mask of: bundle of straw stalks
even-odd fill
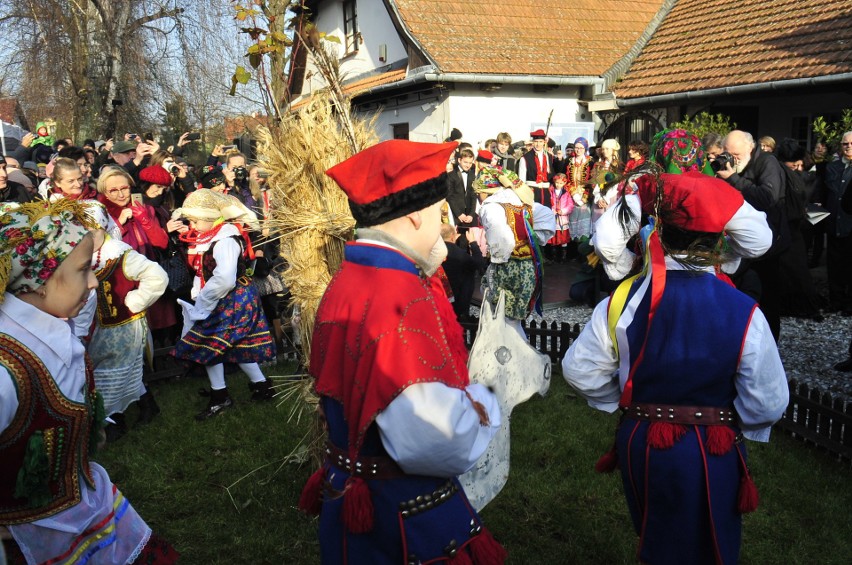
[[[373,127],[375,118],[366,120],[350,116],[348,99],[343,104],[331,89],[314,94],[306,106],[285,116],[277,128],[260,130],[258,141],[258,157],[269,174],[270,197],[272,212],[267,226],[280,237],[282,255],[288,266],[281,276],[292,296],[292,304],[299,310],[298,328],[302,337],[303,361],[307,368],[310,358],[310,341],[319,302],[331,278],[342,262],[345,242],[352,238],[355,222],[351,215],[346,195],[324,171],[346,159],[359,150],[378,142]]]

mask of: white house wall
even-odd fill
[[[532,128],[544,127],[552,109],[552,124],[564,124],[586,122],[592,125],[591,115],[585,107],[578,104],[579,88],[566,86],[542,93],[534,91],[532,86],[522,85],[504,85],[501,89],[491,93],[482,92],[476,84],[459,84],[449,95],[449,129],[456,128],[462,132],[464,140],[479,148],[486,141],[501,132],[508,132],[514,141],[527,139]]]
[[[393,125],[407,123],[409,127],[409,139],[413,141],[426,142],[442,142],[448,135],[448,109],[447,100],[442,102],[436,101],[392,109],[385,109],[380,112],[375,124],[375,130],[381,141],[393,139]]]
[[[343,57],[340,63],[341,74],[345,78],[355,78],[387,65],[407,58],[407,52],[395,29],[382,0],[357,0],[356,8],[357,24],[361,39],[357,52],[344,57],[345,44],[343,18],[343,3],[339,0],[320,2],[316,12],[315,25],[320,32],[339,38],[340,44],[326,41],[327,45],[337,53],[338,57]],[[318,75],[314,72],[303,90],[306,94],[324,85],[318,81]],[[386,61],[379,61],[380,49],[382,45],[386,46]],[[309,61],[308,71],[315,70]]]

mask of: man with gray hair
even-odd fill
[[[751,264],[751,268],[757,273],[761,283],[760,307],[764,312],[777,342],[780,334],[780,272],[779,255],[790,246],[790,235],[784,207],[785,201],[786,177],[781,165],[773,155],[761,151],[750,133],[739,130],[733,130],[723,139],[723,149],[731,155],[733,162],[728,161],[717,172],[717,176],[725,180],[732,186],[740,191],[747,202],[767,215],[767,221],[773,233],[773,241],[770,250],[762,257]]]

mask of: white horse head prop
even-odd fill
[[[483,296],[478,332],[470,353],[468,365],[470,381],[490,387],[495,393],[500,405],[502,420],[501,428],[491,441],[488,448],[471,470],[459,477],[461,483],[471,503],[477,511],[485,507],[502,489],[508,479],[510,462],[510,417],[513,407],[538,393],[543,396],[550,389],[551,365],[549,357],[537,351],[511,326],[507,324],[504,312],[505,294],[501,291],[497,306],[493,311],[487,296]]]

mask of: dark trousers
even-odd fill
[[[852,311],[852,236],[838,237],[828,234],[827,241],[827,271],[829,291],[829,299],[831,308],[847,311]]]
[[[776,342],[780,336],[781,317],[780,313],[781,307],[781,273],[779,257],[777,255],[772,257],[764,257],[752,263],[751,267],[758,276],[761,284],[761,293],[759,303],[760,308],[766,318]]]

